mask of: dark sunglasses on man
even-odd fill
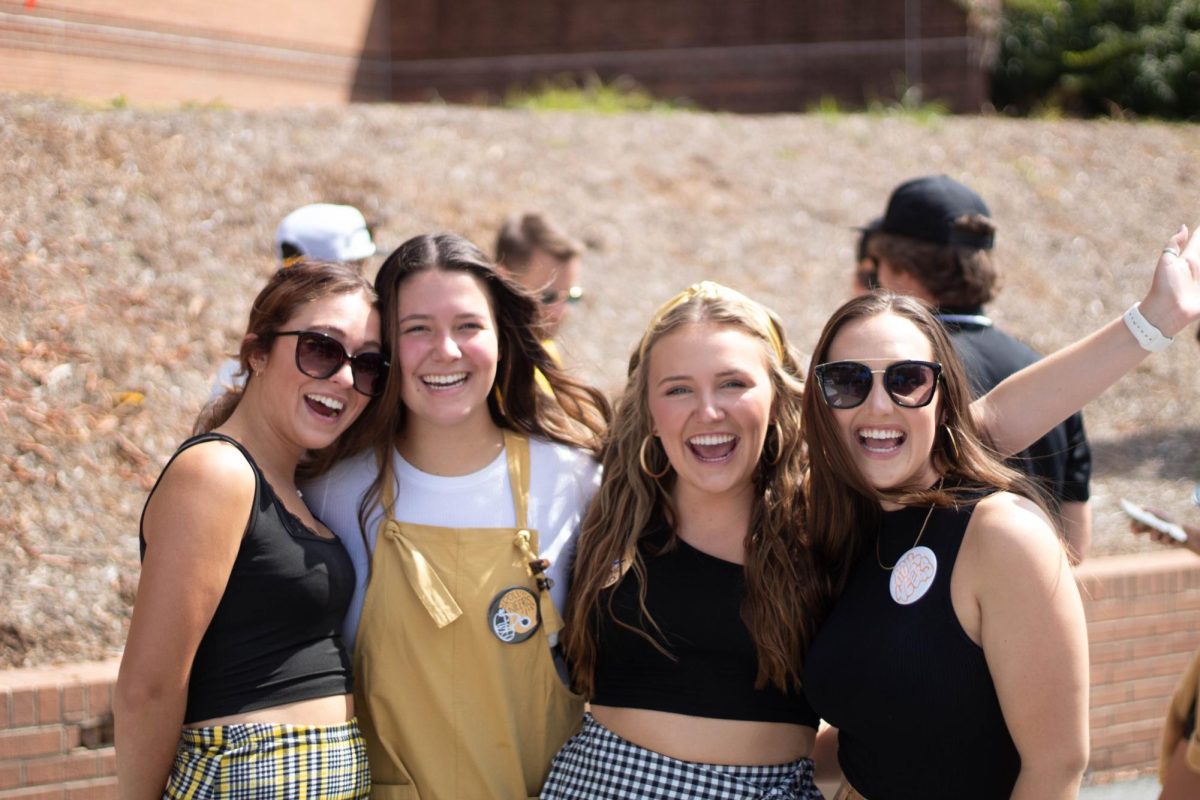
[[[583,288],[579,286],[572,286],[565,290],[560,290],[551,288],[540,291],[538,298],[540,303],[545,306],[553,305],[562,302],[573,304],[578,302],[582,299],[584,292]]]
[[[332,337],[316,331],[278,331],[275,336],[296,336],[295,365],[302,374],[315,379],[329,379],[346,363],[350,363],[353,380],[353,388],[360,393],[372,397],[382,394],[390,364],[381,352],[367,352],[350,356],[341,343]]]
[[[883,388],[896,405],[905,408],[919,408],[928,405],[932,400],[942,369],[939,363],[914,360],[905,360],[889,364],[886,368],[874,369],[863,363],[852,361],[837,361],[817,365],[813,370],[826,402],[833,409],[852,409],[864,403],[873,388],[875,374],[883,374]]]

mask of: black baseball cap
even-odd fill
[[[954,221],[962,217],[977,214],[990,218],[990,211],[980,196],[964,185],[945,175],[920,177],[903,183],[892,192],[879,230],[887,233],[939,244],[959,245],[986,250],[993,248],[994,234],[975,233],[957,228]]]

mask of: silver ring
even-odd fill
[[[1174,257],[1181,257],[1181,252],[1177,249],[1168,245],[1168,247],[1163,248],[1162,252],[1165,254],[1169,254]]]

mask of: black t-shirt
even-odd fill
[[[1010,375],[1039,360],[1040,356],[1029,347],[990,324],[980,308],[961,312],[942,309],[943,323],[966,370],[975,398],[985,394]],[[1082,414],[1077,412],[1025,450],[1013,457],[1011,463],[1034,479],[1058,502],[1085,502],[1089,497],[1089,484],[1091,473],[1091,456],[1084,430]]]

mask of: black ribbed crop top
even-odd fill
[[[858,792],[874,800],[1005,800],[1010,797],[1020,769],[1020,758],[1005,722],[983,650],[964,631],[951,603],[950,583],[959,550],[975,505],[934,509],[921,537],[919,552],[927,550],[922,561],[906,561],[901,568],[920,562],[922,571],[909,573],[917,587],[928,585],[927,590],[899,594],[904,603],[894,600],[889,585],[892,573],[878,564],[894,565],[913,544],[929,509],[909,508],[884,513],[881,529],[865,537],[864,555],[854,564],[845,589],[810,647],[805,673],[807,693],[824,720],[839,728],[839,762],[846,777]]]
[[[756,690],[757,656],[753,640],[740,614],[745,591],[743,566],[702,553],[678,538],[673,549],[659,553],[671,534],[665,527],[643,537],[639,546],[646,572],[646,609],[661,633],[642,618],[638,600],[639,580],[631,569],[613,589],[601,593],[594,619],[598,637],[593,703],[606,706],[649,709],[710,718],[790,723],[816,727],[818,720],[800,689],[785,693],[772,685]],[[611,595],[613,613],[623,622],[651,633],[675,658],[667,657],[641,635],[618,625],[608,613],[608,600]]]
[[[237,446],[253,469],[256,482],[255,495],[246,529],[223,595],[195,654],[189,681],[184,724],[310,699],[352,692],[350,660],[341,640],[340,626],[349,604],[355,583],[353,564],[339,540],[317,535],[283,506],[250,454],[236,440],[212,432],[186,440],[173,457],[194,444],[217,440]],[[144,537],[140,537],[143,558],[147,547]]]

